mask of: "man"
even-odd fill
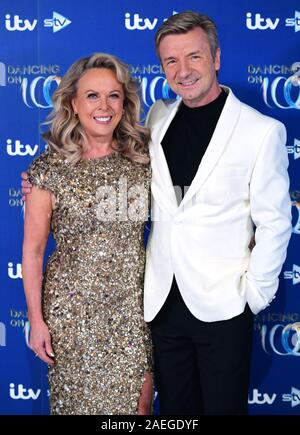
[[[154,346],[155,374],[162,414],[246,414],[252,339],[253,316],[270,304],[278,287],[278,276],[285,258],[291,231],[291,225],[287,153],[285,149],[286,131],[281,123],[260,113],[238,100],[230,89],[219,85],[217,76],[220,65],[220,49],[215,25],[209,17],[193,12],[184,12],[173,16],[163,23],[156,35],[156,48],[170,87],[182,98],[172,101],[157,101],[149,112],[147,122],[153,132],[150,147],[153,173],[152,190],[152,227],[148,242],[145,281],[145,320],[151,323]],[[254,232],[256,244],[251,252],[248,247]]]

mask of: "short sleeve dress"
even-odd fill
[[[48,149],[33,161],[28,171],[32,184],[40,188],[49,190],[55,197],[55,205],[52,216],[51,227],[56,243],[56,249],[47,262],[43,287],[43,308],[44,318],[50,329],[56,364],[49,369],[50,402],[52,414],[102,414],[107,415],[136,414],[145,371],[151,371],[152,349],[149,330],[143,319],[143,286],[145,255],[144,244],[144,226],[149,212],[150,166],[134,162],[116,152],[102,158],[81,160],[73,166],[56,151]]]

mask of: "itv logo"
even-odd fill
[[[35,28],[38,21],[39,20],[35,19],[31,22],[27,19],[21,19],[19,15],[14,15],[12,18],[9,14],[5,14],[5,26],[6,30],[11,31],[24,31],[28,30],[29,31],[33,31]]]
[[[252,398],[249,393],[248,400],[248,404],[253,405],[251,404],[262,405],[268,404],[266,405],[271,405],[273,404],[275,400],[277,395],[275,393],[270,395],[266,393],[260,393],[258,389],[253,389],[252,396]]]
[[[260,13],[256,13],[253,18],[253,16],[251,12],[247,12],[246,17],[246,27],[250,30],[265,30],[269,29],[271,30],[275,30],[280,20],[279,18],[276,18],[273,22],[271,18],[263,18]]]
[[[129,14],[131,13],[127,12],[125,14],[125,19],[124,23],[127,30],[153,30],[156,26],[159,20],[158,18],[154,18],[152,19],[148,18],[144,18],[142,17],[137,13]],[[174,15],[178,13],[179,12],[173,11],[172,15]],[[167,21],[166,17],[163,21]]]
[[[24,388],[23,384],[19,384],[16,387],[14,383],[10,383],[9,393],[11,398],[15,400],[29,400],[27,399],[37,400],[41,392],[41,389],[37,389],[36,391],[30,388]]]
[[[153,30],[157,24],[158,20],[159,19],[155,18],[152,21],[148,18],[143,18],[138,15],[140,14],[135,13],[132,18],[129,12],[128,12],[126,13],[125,14],[125,25],[126,29],[131,30],[144,30],[148,29],[149,30]]]
[[[29,144],[22,144],[20,140],[18,139],[13,141],[9,138],[6,142],[7,154],[11,156],[25,156],[29,155],[30,156],[34,156],[37,152],[39,148],[40,147],[36,144],[32,146]]]

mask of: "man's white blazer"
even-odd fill
[[[286,132],[284,125],[275,119],[265,116],[237,99],[229,88],[224,88],[229,94],[213,135],[193,181],[179,206],[177,201],[161,142],[180,105],[181,100],[156,102],[148,114],[147,123],[151,130],[150,154],[152,165],[152,224],[147,246],[144,299],[145,320],[150,321],[155,317],[167,298],[174,274],[185,303],[194,317],[207,322],[229,319],[243,312],[246,302],[255,314],[266,307],[274,297],[278,287],[278,277],[286,256],[286,251],[291,232],[291,207],[289,193],[289,180],[287,172],[288,160],[285,144]],[[254,232],[256,245],[251,253],[248,247]]]

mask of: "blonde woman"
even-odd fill
[[[63,78],[53,97],[54,108],[48,120],[49,130],[44,135],[49,148],[33,162],[28,170],[29,178],[33,186],[31,194],[27,197],[23,251],[23,279],[31,328],[30,345],[35,354],[49,365],[51,414],[147,414],[151,412],[152,390],[151,362],[152,349],[149,331],[143,319],[142,298],[144,267],[143,228],[147,219],[150,176],[148,149],[149,131],[139,124],[140,104],[135,83],[129,74],[127,66],[114,56],[98,53],[74,62]],[[52,230],[56,243],[56,249],[48,261],[46,271],[43,276],[43,258],[50,230]]]

